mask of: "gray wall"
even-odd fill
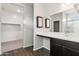
[[[26,6],[24,10],[24,45],[22,46],[26,47],[34,45],[33,44],[33,7],[29,6]]]

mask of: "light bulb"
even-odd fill
[[[19,8],[17,11],[19,14],[21,12]]]

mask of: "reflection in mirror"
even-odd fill
[[[62,13],[65,15],[66,22],[65,20],[65,25],[64,32],[69,33],[74,33],[77,32],[75,33],[79,32],[78,29],[79,31],[79,25],[78,27],[79,23],[79,14],[76,10],[75,8],[68,10]],[[63,25],[63,24],[62,23],[62,25]]]
[[[78,33],[79,31],[79,14],[78,10],[76,10],[75,6],[74,8],[67,10],[63,12],[58,13],[51,16],[50,16],[52,21],[51,25],[52,23],[51,27],[51,31],[54,32],[59,32],[72,33]],[[54,22],[59,21],[59,23],[56,23]],[[58,27],[58,25],[59,25],[59,26]]]
[[[61,26],[62,28],[62,14],[64,13],[58,13],[56,14],[55,14],[51,16],[51,22],[52,20],[51,25],[52,28],[51,29],[52,32],[61,32],[62,30]]]
[[[60,28],[59,24],[60,26],[60,21],[55,21],[53,22],[54,28],[54,32],[59,32],[59,26]]]

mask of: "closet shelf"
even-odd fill
[[[19,23],[13,23],[1,22],[1,24],[5,24],[12,25],[22,25]]]
[[[15,41],[20,40],[24,40],[22,39],[14,39],[16,40],[11,40],[1,41],[1,43],[5,43]]]

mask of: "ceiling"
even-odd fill
[[[33,7],[33,3],[22,3],[23,5]]]

